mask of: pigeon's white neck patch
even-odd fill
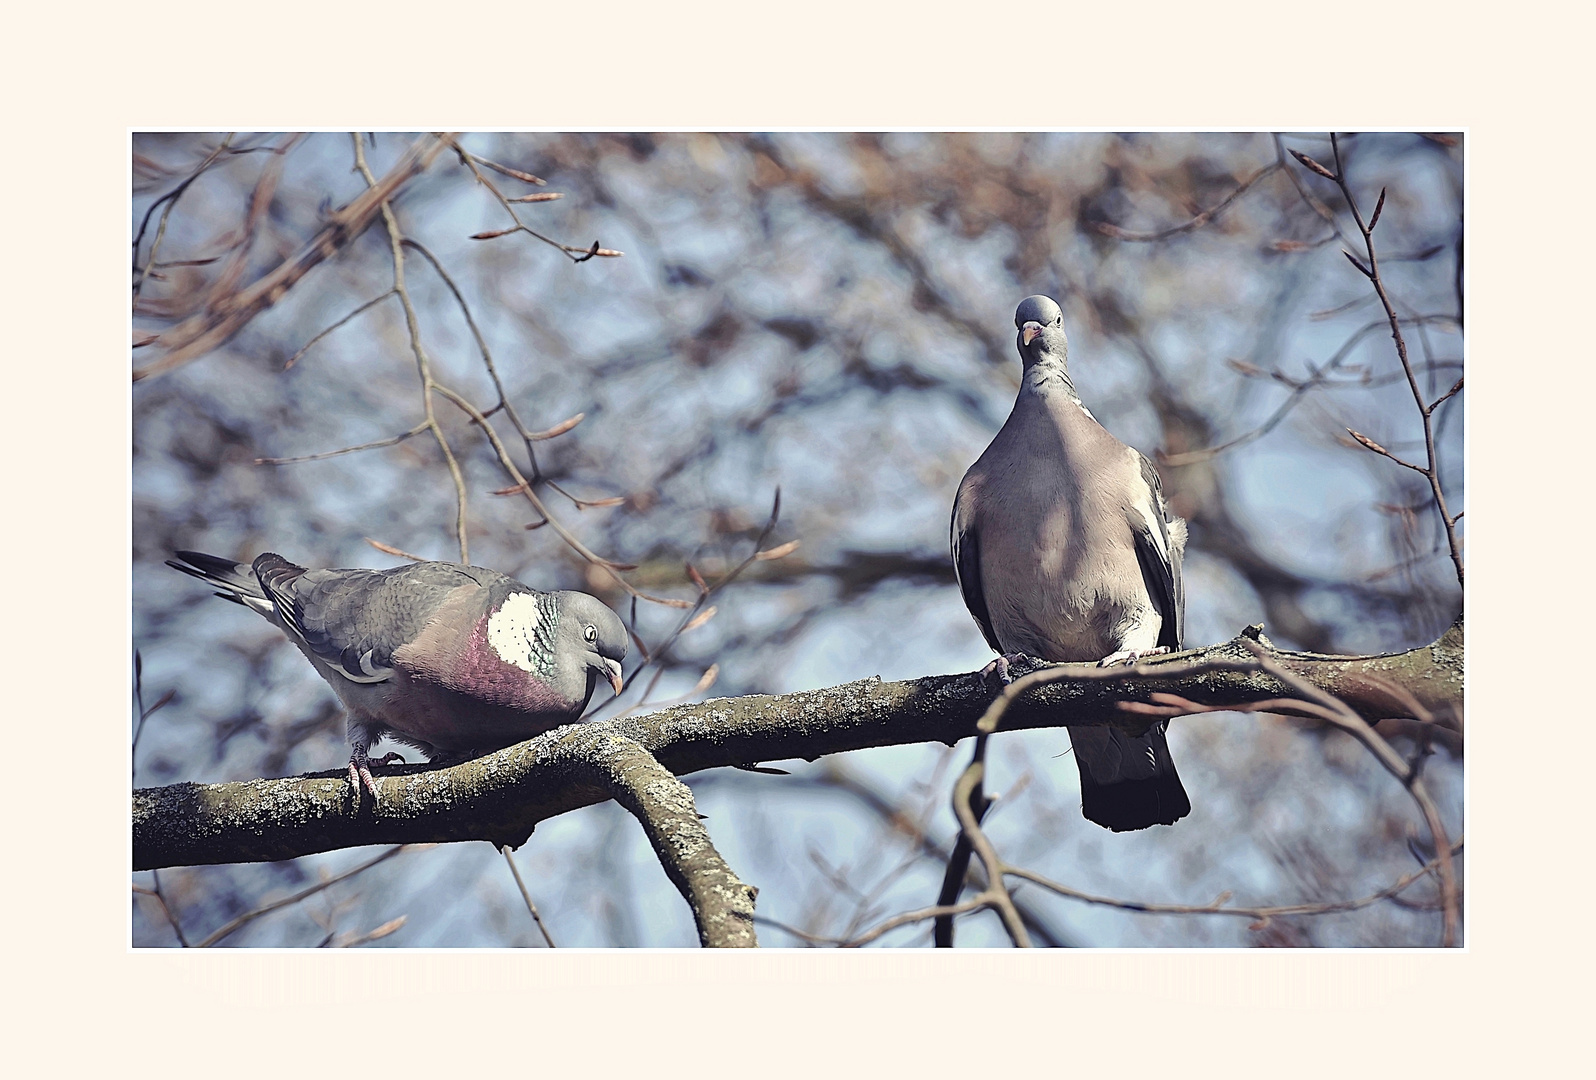
[[[499,657],[505,662],[530,673],[537,673],[545,665],[539,662],[542,651],[538,642],[538,631],[543,620],[537,595],[530,593],[516,593],[509,596],[487,622],[487,640]],[[549,633],[545,627],[544,637]]]

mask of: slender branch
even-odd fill
[[[464,165],[471,171],[477,182],[488,189],[514,222],[513,228],[477,234],[473,239],[488,239],[514,232],[523,232],[559,250],[574,262],[584,262],[594,257],[622,257],[623,252],[601,248],[596,240],[590,247],[568,245],[552,239],[532,229],[523,222],[509,199],[502,195],[496,186],[483,175],[476,165],[481,164],[505,174],[534,183],[544,183],[535,177],[488,161],[466,151],[455,141],[451,140],[449,144]]]
[[[197,948],[211,947],[260,917],[293,905],[334,885],[354,877],[416,845],[399,845],[344,872],[329,878],[315,885],[289,896],[256,908],[231,920],[199,942]]]
[[[1272,660],[1267,649],[1256,640],[1242,638],[1239,643],[1255,657],[1252,665],[1245,661],[1218,660],[1192,665],[1183,674],[1196,677],[1230,671],[1244,671],[1250,666],[1282,684],[1289,693],[1276,698],[1254,700],[1248,707],[1255,710],[1287,711],[1324,720],[1353,735],[1401,782],[1418,807],[1440,855],[1443,902],[1443,947],[1455,946],[1459,923],[1455,878],[1440,814],[1417,773],[1373,728],[1368,717],[1360,715],[1344,701]],[[1099,669],[1091,674],[1068,672],[1054,665],[1013,680],[993,701],[976,727],[984,735],[995,731],[1016,700],[1024,693],[1067,677],[1106,680],[1117,680],[1114,668]],[[1217,702],[1201,703],[1165,692],[1151,695],[1163,701],[1163,708],[1152,708],[1129,700],[1118,704],[1122,710],[1169,717],[1222,708]],[[1396,686],[1397,703],[1404,712],[1428,712],[1408,687]],[[1392,694],[1390,681],[1374,676],[1370,683],[1385,682],[1380,689]],[[1142,664],[1127,670],[1151,673],[1154,666]]]
[[[967,879],[973,847],[969,833],[963,828],[961,818],[961,829],[947,863],[937,900],[937,906],[950,907],[956,904]],[[976,780],[970,791],[967,804],[976,824],[980,824],[993,802],[984,795],[984,774]],[[954,918],[952,914],[943,914],[934,919],[933,946],[940,948],[952,948],[954,940]],[[984,748],[985,736],[978,736],[977,748]]]
[[[1355,348],[1370,334],[1388,325],[1384,320],[1369,323],[1352,333],[1324,364],[1311,369],[1306,379],[1290,381],[1291,392],[1265,421],[1253,429],[1216,446],[1173,454],[1159,454],[1159,463],[1175,467],[1202,462],[1267,435],[1299,405],[1310,392],[1321,387],[1333,385],[1327,377],[1339,369]],[[1419,316],[1418,319],[1450,318],[1445,316]],[[1275,377],[1285,382],[1286,377],[1277,371]]]
[[[504,469],[521,493],[564,541],[584,559],[606,571],[621,588],[634,597],[672,607],[691,607],[687,601],[655,596],[642,592],[621,577],[618,564],[599,556],[590,550],[553,515],[533,490],[530,483],[512,459],[497,433],[488,422],[485,415],[461,395],[441,384],[434,382],[432,388],[455,404],[480,426],[492,445]]]
[[[1359,740],[1405,787],[1423,815],[1438,854],[1443,907],[1443,947],[1455,947],[1460,926],[1456,879],[1448,841],[1438,808],[1428,793],[1418,771],[1410,766],[1374,729],[1370,723],[1351,709],[1346,703],[1272,662],[1255,643],[1249,643],[1263,671],[1284,683],[1298,696],[1323,707],[1330,721]]]
[[[421,254],[426,259],[454,297],[479,349],[483,362],[498,395],[499,405],[509,418],[526,445],[533,482],[537,481],[541,475],[533,445],[539,433],[529,432],[511,403],[503,385],[486,338],[482,333],[463,295],[454,281],[431,251],[413,239],[407,238],[405,243]]]
[[[152,896],[160,906],[165,918],[174,931],[181,947],[186,948],[192,947],[177,914],[168,902],[160,882],[158,871],[152,871],[152,889],[143,889],[138,886],[133,887],[136,893]]]
[[[444,457],[456,490],[456,528],[461,564],[470,564],[467,530],[467,494],[462,471],[435,415],[432,394],[435,384],[432,378],[430,360],[421,342],[419,321],[405,282],[403,246],[403,236],[391,206],[385,198],[379,207],[389,237],[394,277],[393,291],[399,295],[404,311],[409,339],[421,382],[426,428],[431,431]],[[357,132],[352,137],[357,167],[373,192],[378,189],[378,181],[367,164],[361,139]]]
[[[984,778],[986,742],[989,736],[983,732],[977,739],[971,763],[955,784],[952,797],[953,808],[961,826],[961,835],[965,837],[986,868],[989,887],[977,898],[997,912],[1010,939],[1018,947],[1031,948],[1031,941],[1003,881],[1002,863],[990,841],[981,829],[972,807],[972,797]]]
[[[508,865],[529,912],[548,947],[555,948],[555,944],[532,899],[513,858],[511,848],[506,844],[500,850]]]
[[[1148,903],[1110,898],[1087,893],[1053,881],[1033,871],[1005,865],[1002,872],[1038,885],[1062,896],[1091,904],[1150,914],[1181,915],[1215,915],[1251,918],[1262,924],[1273,918],[1291,916],[1320,915],[1360,909],[1396,897],[1417,881],[1435,874],[1441,866],[1442,858],[1438,856],[1379,891],[1356,899],[1263,907],[1229,907],[1225,896],[1208,905],[1193,905]],[[1460,838],[1449,848],[1448,857],[1454,857],[1463,850],[1464,841]]]
[[[1379,260],[1373,240],[1375,221],[1365,222],[1349,183],[1341,158],[1338,136],[1332,132],[1331,141],[1335,164],[1334,171],[1293,150],[1293,155],[1307,168],[1334,182],[1340,190],[1362,238],[1365,258],[1361,263],[1348,251],[1347,257],[1370,282],[1384,309],[1399,360],[1412,394],[1422,424],[1427,461],[1422,468],[1399,462],[1423,474],[1429,482],[1434,502],[1440,516],[1460,586],[1464,583],[1464,564],[1455,526],[1456,519],[1449,513],[1437,466],[1437,453],[1432,423],[1433,408],[1426,405],[1401,330],[1399,318],[1380,273]],[[1371,450],[1376,447],[1360,438]],[[1384,190],[1379,202],[1383,206]]]
[[[371,308],[398,292],[391,288],[361,305],[345,316],[316,334],[284,363],[284,371],[294,367],[298,360],[318,342],[336,330]]]
[[[258,458],[253,462],[257,465],[281,465],[320,460],[367,450],[392,446],[429,430],[430,426],[426,421],[401,434],[367,443],[335,450],[294,457],[278,458]]]
[[[228,150],[237,132],[230,132],[216,148],[175,188],[153,202],[146,212],[133,242],[133,273],[132,294],[137,297],[147,276],[156,264],[156,256],[165,234],[169,218],[184,193],[206,170]],[[156,234],[153,239],[148,259],[142,268],[138,266],[138,253],[151,216],[155,210],[164,204],[166,208],[162,211]]]
[[[1262,179],[1286,167],[1284,160],[1277,160],[1257,170],[1220,202],[1213,207],[1199,213],[1184,223],[1157,231],[1143,232],[1130,231],[1106,222],[1093,222],[1093,227],[1105,235],[1127,242],[1156,242],[1170,237],[1202,228],[1220,214]]]
[[[379,215],[381,208],[403,185],[430,165],[445,144],[430,136],[416,142],[382,180],[332,215],[325,226],[296,253],[249,286],[211,303],[206,309],[160,335],[157,341],[168,350],[161,358],[132,373],[135,381],[173,370],[209,352],[228,341],[255,317],[272,306],[313,268],[351,244]]]

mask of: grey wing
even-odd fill
[[[965,603],[991,648],[1000,654],[1004,651],[997,638],[989,612],[981,578],[979,532],[971,522],[961,528],[960,518],[961,495],[955,501],[950,528],[950,543],[956,577]]]
[[[1151,499],[1151,506],[1132,507],[1129,516],[1137,557],[1148,593],[1162,620],[1158,644],[1179,651],[1184,639],[1184,594],[1181,567],[1185,537],[1185,522],[1171,515],[1163,499],[1159,475],[1150,461],[1138,453],[1142,477]]]
[[[259,555],[252,567],[285,626],[316,656],[329,664],[340,675],[356,683],[377,683],[393,677],[392,653],[417,637],[450,593],[464,585],[480,585],[476,578],[447,563],[425,563],[386,570],[307,570],[271,553]]]

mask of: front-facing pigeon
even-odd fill
[[[1061,308],[1051,298],[1037,294],[1022,301],[1016,312],[1017,344],[1023,363],[1022,384],[1009,419],[961,481],[953,507],[950,547],[964,600],[990,646],[1001,655],[995,665],[1006,678],[1008,664],[1027,656],[1054,662],[1098,662],[1105,665],[1182,648],[1184,597],[1180,570],[1187,526],[1165,506],[1158,475],[1150,461],[1105,430],[1081,401],[1066,369],[1067,345]],[[1136,737],[1115,726],[1068,726],[1080,775],[1084,817],[1117,832],[1176,822],[1192,808],[1170,755],[1164,720]]]
[[[167,564],[224,591],[216,594],[259,612],[285,632],[332,687],[346,707],[350,781],[358,798],[361,783],[377,798],[368,748],[384,734],[434,757],[441,752],[491,752],[579,718],[601,677],[619,694],[629,635],[619,617],[597,597],[574,591],[539,592],[497,571],[446,562],[422,562],[390,569],[307,569],[269,552],[246,564],[182,550]],[[376,762],[382,765],[399,756],[391,753]]]

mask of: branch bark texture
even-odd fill
[[[779,696],[757,695],[677,706],[656,713],[555,729],[537,738],[450,768],[395,766],[378,777],[382,805],[354,804],[344,772],[215,784],[185,783],[133,792],[133,868],[278,860],[360,845],[477,840],[520,846],[540,821],[615,797],[640,818],[680,889],[671,858],[682,872],[704,870],[704,896],[683,891],[692,905],[724,903],[727,920],[741,919],[735,875],[717,870],[706,836],[701,850],[682,812],[701,830],[690,802],[663,785],[666,774],[679,776],[706,769],[826,755],[864,748],[941,741],[951,745],[971,735],[992,699],[992,688],[975,673],[890,682],[874,679]],[[1207,660],[1255,660],[1244,642],[1259,640],[1271,662],[1346,702],[1368,721],[1413,715],[1409,697],[1438,718],[1462,723],[1463,627],[1461,618],[1440,640],[1408,652],[1377,656],[1336,656],[1276,651],[1253,626],[1232,642],[1152,660],[1121,678],[1064,679],[1041,686],[1016,701],[1003,717],[1002,730],[1116,723],[1135,729],[1153,721],[1121,710],[1120,701],[1146,701],[1153,692],[1172,693],[1205,706],[1236,707],[1288,696],[1282,684],[1263,672],[1182,672]],[[663,768],[655,774],[639,753]],[[728,889],[721,901],[708,894]]]

